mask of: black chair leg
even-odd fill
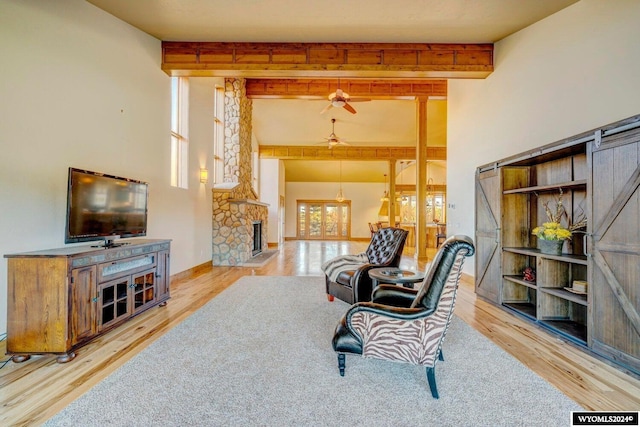
[[[428,381],[433,398],[438,399],[439,397],[436,384],[434,367],[426,367],[426,373]]]
[[[345,372],[345,358],[346,360],[345,354],[338,354],[338,360],[340,375],[343,376],[344,376]]]

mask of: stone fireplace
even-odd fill
[[[215,184],[213,190],[212,235],[212,264],[218,266],[227,266],[240,265],[259,253],[267,249],[267,232],[268,204],[260,202],[251,184],[251,100],[246,97],[245,79],[225,79],[224,183]]]

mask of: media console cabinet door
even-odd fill
[[[68,313],[67,262],[65,258],[34,258],[16,257],[8,259],[8,305],[7,350],[8,354],[35,353],[65,353],[69,346],[68,321]]]
[[[70,322],[71,332],[71,344],[74,345],[90,339],[97,334],[97,291],[96,286],[97,282],[96,278],[97,270],[95,264],[87,267],[74,269],[71,273],[71,318]]]

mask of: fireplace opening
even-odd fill
[[[252,256],[256,256],[258,254],[262,252],[262,221],[253,221],[253,243]]]

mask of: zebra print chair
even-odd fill
[[[353,304],[337,325],[332,343],[334,349],[338,354],[339,375],[344,376],[346,353],[359,354],[366,358],[373,358],[407,363],[426,367],[426,374],[432,395],[435,399],[439,397],[436,384],[434,367],[437,360],[444,360],[442,354],[442,344],[453,312],[458,285],[465,257],[473,256],[475,250],[472,239],[467,236],[460,235],[447,238],[437,253],[419,290],[411,289],[393,285],[380,285],[374,289],[371,302],[361,302]]]

